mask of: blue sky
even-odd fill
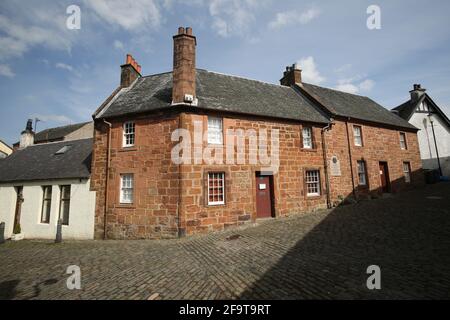
[[[1,0],[0,6],[0,138],[8,143],[16,142],[28,118],[40,117],[39,129],[90,120],[93,112],[118,85],[120,77],[120,65],[124,62],[126,53],[131,53],[142,66],[144,75],[172,70],[172,35],[176,33],[178,26],[192,26],[198,41],[197,54],[197,67],[277,84],[286,65],[298,62],[302,68],[304,81],[368,96],[390,109],[407,100],[413,84],[420,83],[448,115],[450,112],[450,1],[415,1],[410,0],[384,1],[344,0],[338,1],[214,0],[77,0],[65,1],[43,0],[23,1]],[[66,28],[67,7],[73,4],[81,8],[81,30],[70,30]],[[368,5],[377,4],[381,10],[381,30],[369,30],[366,26]]]

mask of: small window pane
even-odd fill
[[[133,196],[134,180],[134,176],[131,174],[127,174],[125,175],[121,175],[121,181],[120,198],[120,202],[125,204],[129,204],[133,203]]]
[[[125,147],[129,147],[134,145],[135,143],[135,123],[133,122],[126,122],[123,127],[123,146]]]
[[[402,150],[406,150],[407,148],[406,138],[406,134],[404,133],[400,133],[400,145]]]
[[[306,180],[307,196],[319,196],[320,194],[320,174],[318,170],[313,170],[311,171],[307,171],[306,174]]]
[[[208,173],[208,205],[218,205],[225,204],[225,184],[224,179],[225,175],[222,171],[218,173]]]
[[[406,184],[411,182],[411,172],[410,163],[408,162],[404,162],[403,165],[403,170]]]
[[[50,186],[47,186],[43,187],[43,199],[41,217],[41,223],[47,223],[47,225],[50,221],[51,204],[52,192],[52,187]]]
[[[365,162],[363,161],[358,161],[357,166],[358,164],[358,169],[359,185],[366,185],[366,169]]]
[[[354,142],[355,146],[362,146],[362,130],[360,126],[354,126]]]
[[[312,149],[312,128],[308,127],[304,127],[302,130],[303,146],[303,148],[308,149]]]
[[[70,199],[71,187],[72,186],[69,185],[65,186],[61,186],[61,191],[60,208],[59,219],[63,219],[62,220],[63,225],[69,225],[69,219],[70,203]]]
[[[208,143],[211,144],[216,144],[220,145],[223,144],[223,123],[222,118],[210,117],[208,117]]]

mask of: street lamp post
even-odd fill
[[[428,116],[431,126],[432,130],[435,147],[436,152],[437,160],[438,163],[440,176],[443,176],[440,161],[438,149],[435,133],[434,126],[434,122],[432,118],[432,114],[430,113],[429,112]]]

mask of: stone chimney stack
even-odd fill
[[[193,34],[191,27],[186,28],[180,27],[178,30],[178,34],[173,37],[174,44],[173,63],[173,81],[172,104],[184,104],[197,105],[196,90],[196,38]]]
[[[137,78],[141,77],[141,67],[132,56],[131,54],[127,54],[126,60],[125,64],[121,66],[121,86],[122,88],[126,88],[130,86]]]
[[[34,137],[35,133],[33,131],[32,124],[33,120],[31,119],[30,118],[27,122],[26,129],[23,131],[22,131],[19,144],[19,149],[23,149],[34,144]]]
[[[283,77],[280,81],[281,85],[286,86],[301,85],[302,81],[301,74],[302,70],[299,68],[297,64],[294,64],[291,66],[286,67],[286,71],[284,73]]]
[[[413,102],[417,101],[425,94],[426,90],[427,89],[422,88],[420,84],[414,84],[413,86],[413,90],[410,91],[411,99]]]

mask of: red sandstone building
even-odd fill
[[[178,34],[174,36],[174,66],[171,72],[147,76],[141,76],[141,68],[130,55],[122,67],[121,84],[94,114],[95,128],[91,183],[91,189],[97,192],[95,220],[95,238],[127,239],[171,238],[222,229],[254,221],[259,218],[278,217],[334,206],[344,201],[377,197],[385,193],[393,193],[423,183],[416,128],[370,99],[301,82],[301,71],[295,66],[286,68],[280,86],[272,84],[196,69],[196,40],[191,28],[180,28]],[[229,145],[233,146],[228,158],[221,163],[189,162],[180,163],[173,160],[174,148],[182,142],[192,147],[193,154],[213,146],[215,155]],[[271,140],[277,131],[278,154],[269,140],[268,152],[277,155],[277,169],[269,172],[266,165],[250,162],[256,143],[247,132],[259,132],[267,130]],[[174,141],[174,132],[181,129],[195,137],[194,130],[200,123],[204,137],[190,141],[182,139]],[[229,135],[229,132],[244,132],[245,148],[240,160],[235,158],[240,151],[234,144],[239,137]]]

